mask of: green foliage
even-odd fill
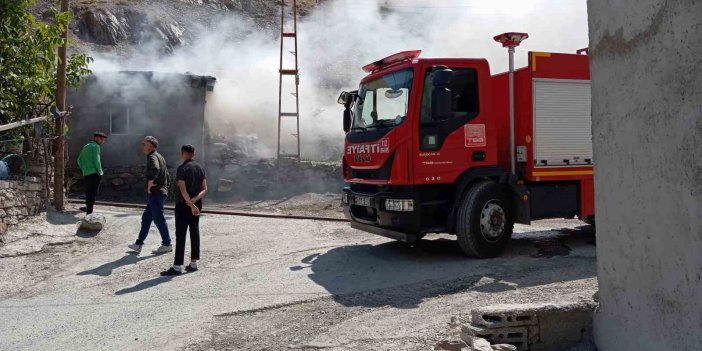
[[[52,23],[44,23],[36,20],[29,11],[35,0],[0,0],[0,124],[21,120],[36,114],[37,105],[53,103],[55,99],[57,65],[59,60],[57,50],[63,43],[61,33],[65,30],[72,16],[71,12],[55,12]],[[70,57],[67,63],[67,84],[71,87],[77,86],[83,77],[91,73],[87,66],[93,59],[83,54],[75,54]]]

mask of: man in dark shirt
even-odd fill
[[[133,244],[129,245],[129,248],[140,253],[148,233],[152,222],[154,222],[160,233],[162,240],[162,245],[151,252],[157,254],[169,252],[173,250],[168,228],[164,214],[164,207],[168,192],[169,176],[166,162],[164,158],[156,151],[158,146],[158,140],[151,136],[147,136],[141,143],[142,151],[147,157],[146,173],[147,187],[146,185],[147,197],[147,205],[142,216],[141,229],[137,241]]]
[[[204,169],[194,160],[195,150],[193,146],[187,144],[182,146],[181,151],[182,165],[178,167],[176,175],[178,188],[178,194],[176,197],[175,218],[176,234],[176,243],[175,258],[173,266],[160,274],[164,276],[179,275],[184,271],[193,272],[198,270],[197,263],[200,257],[199,215],[202,208],[202,200],[208,192]],[[191,250],[191,263],[183,269],[185,249],[186,234],[189,227],[190,232]]]

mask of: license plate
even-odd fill
[[[354,204],[356,205],[369,207],[371,206],[372,198],[370,197],[358,196],[354,196]]]

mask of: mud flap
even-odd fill
[[[516,223],[528,225],[531,224],[531,218],[530,203],[529,199],[530,195],[528,190],[526,186],[517,184],[514,184],[509,186],[511,187],[513,196],[512,201],[513,206],[514,222]]]

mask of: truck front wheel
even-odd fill
[[[487,258],[499,256],[506,248],[511,238],[514,222],[511,212],[508,193],[505,187],[492,181],[481,181],[466,191],[459,207],[456,226],[458,243],[462,251],[467,255],[480,258]]]

